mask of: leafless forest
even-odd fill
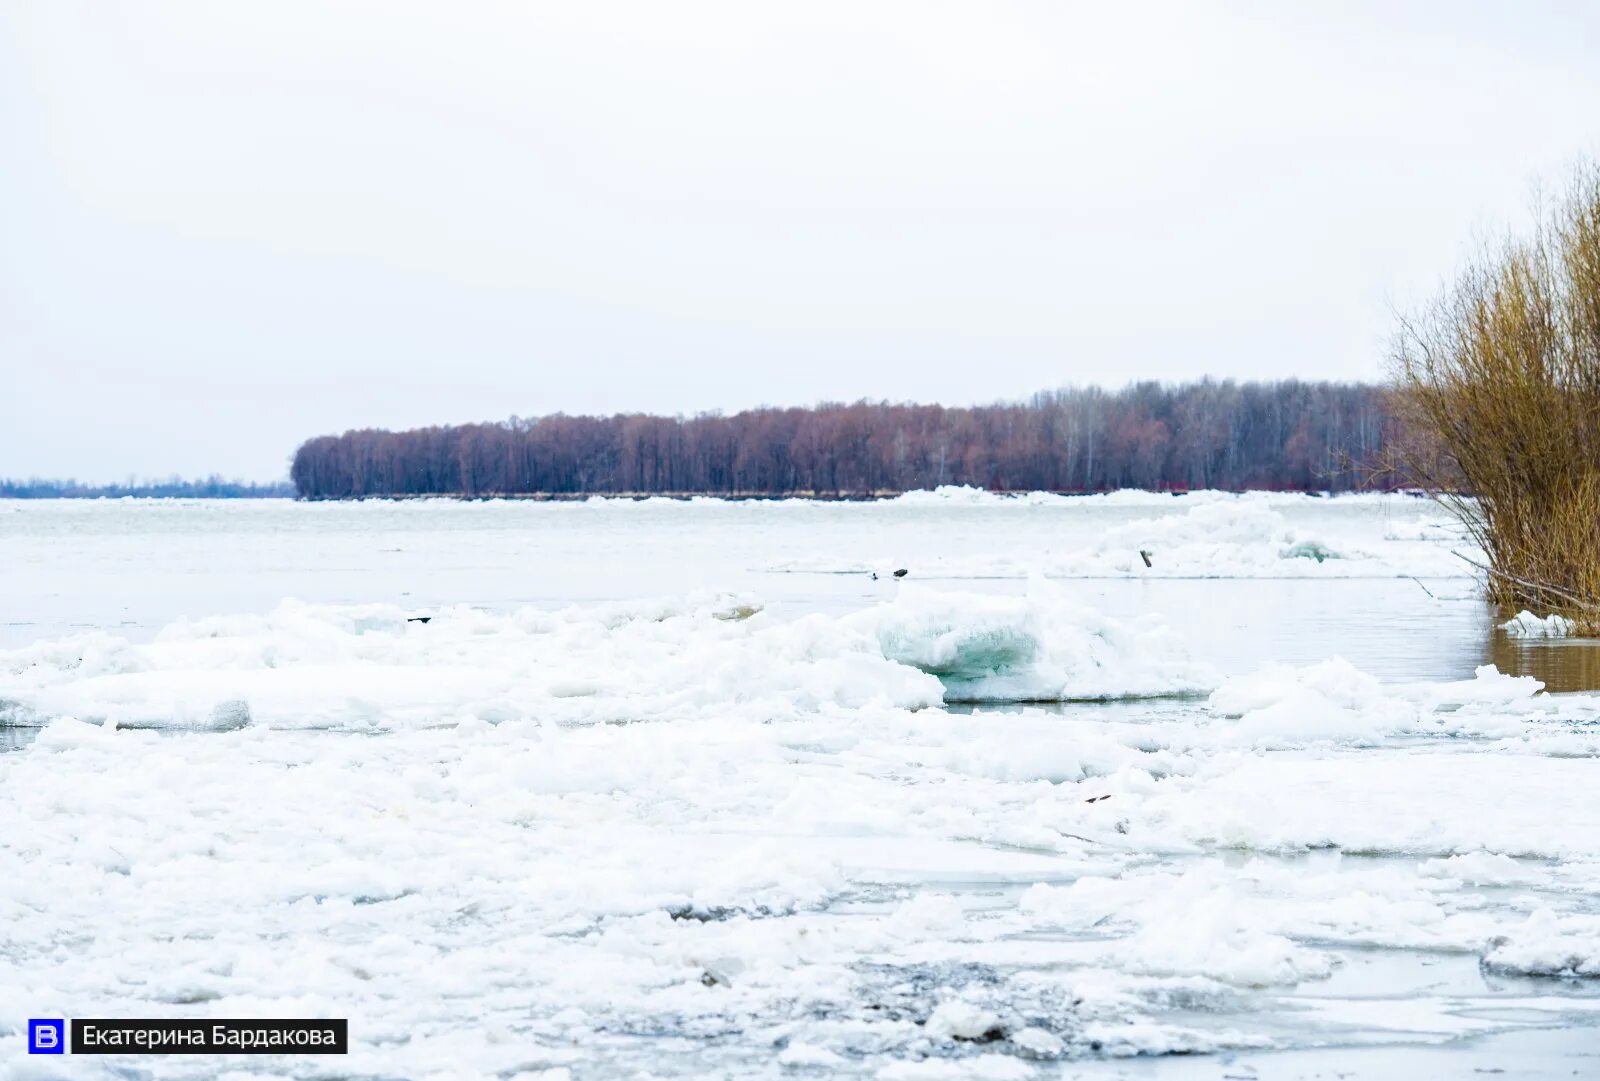
[[[861,497],[952,484],[1002,491],[1094,491],[1127,487],[1310,490],[1348,490],[1371,479],[1359,465],[1378,460],[1394,427],[1384,389],[1367,385],[1293,381],[1246,383],[1210,380],[1176,386],[1140,382],[1115,392],[1086,387],[1039,393],[1027,402],[961,408],[864,402],[675,417],[645,415],[513,417],[509,421],[402,431],[362,430],[307,440],[294,455],[291,478],[300,496],[319,499],[444,494],[469,496],[682,493],[763,496]]]

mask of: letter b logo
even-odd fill
[[[61,1020],[48,1020],[30,1019],[28,1023],[28,1050],[30,1054],[60,1054],[64,1053],[65,1037],[65,1022]]]

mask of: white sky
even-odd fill
[[[358,426],[401,427],[554,412],[689,411],[868,397],[969,404],[1071,383],[1226,377],[1376,378],[1395,309],[1413,304],[1450,272],[1474,238],[1524,220],[1533,185],[1600,149],[1600,5],[1581,3],[1096,3],[919,2],[671,3],[10,0],[0,7],[0,474],[110,479],[173,472],[278,479],[301,438]]]

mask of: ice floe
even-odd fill
[[[1509,636],[1519,638],[1557,638],[1569,636],[1574,633],[1575,626],[1572,621],[1558,614],[1551,614],[1541,617],[1528,610],[1524,610],[1500,625]]]
[[[1207,700],[1212,711],[1235,720],[1232,731],[1236,739],[1262,748],[1290,746],[1317,741],[1362,744],[1399,734],[1440,734],[1468,731],[1478,735],[1522,733],[1515,721],[1523,712],[1549,707],[1555,700],[1540,695],[1544,685],[1535,678],[1507,676],[1490,664],[1477,668],[1474,680],[1386,686],[1336,656],[1322,663],[1297,667],[1268,663],[1256,673],[1227,680]],[[1592,713],[1594,704],[1588,699],[1564,700],[1567,707]]]
[[[1559,917],[1549,908],[1541,907],[1529,915],[1526,921],[1493,938],[1487,945],[1482,956],[1482,963],[1487,970],[1519,975],[1578,978],[1600,978],[1600,916]]]
[[[877,606],[846,621],[870,629],[887,658],[939,677],[946,702],[1014,702],[1088,700],[1196,693],[1209,689],[1218,679],[1213,669],[1186,660],[1184,647],[1164,628],[1133,628],[1067,598],[1063,592],[1037,580],[1024,598],[903,588],[892,603]]]
[[[923,708],[949,701],[1055,701],[1193,693],[1211,688],[1217,676],[1186,658],[1180,644],[1159,628],[1131,628],[1059,596],[1043,584],[1023,598],[905,589],[890,601],[851,615],[772,619],[754,598],[718,595],[499,613],[459,607],[433,612],[425,624],[392,606],[335,607],[285,602],[267,614],[180,621],[143,644],[96,633],[0,653],[0,711],[11,724],[37,724],[58,715],[117,725],[222,730],[253,723],[276,727],[396,727],[533,719],[567,723],[673,719],[711,708],[763,722],[826,708]]]

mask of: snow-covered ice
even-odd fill
[[[605,596],[402,603],[388,593],[194,609],[189,617],[70,628],[0,649],[0,714],[28,736],[0,760],[0,891],[0,1077],[41,1077],[21,1049],[26,1018],[42,1016],[348,1016],[353,1050],[318,1077],[1053,1077],[1133,1056],[1224,1051],[1237,1058],[1331,1046],[1456,1047],[1467,1039],[1600,1023],[1600,696],[1549,693],[1540,681],[1464,655],[1451,678],[1395,678],[1334,654],[1296,663],[1269,625],[1245,667],[1203,634],[1169,626],[1127,591],[1109,605],[1036,573],[1004,590],[924,575],[803,602],[759,589],[795,578],[729,573],[725,586],[666,540],[656,559],[682,573],[684,590],[643,593],[625,571]],[[1106,512],[1155,515],[1120,527],[1183,546],[1258,546],[1306,542],[1283,498],[1117,496]],[[542,509],[570,531],[596,518],[600,548],[631,514],[653,526],[710,515],[733,551],[789,547],[819,520],[809,505],[611,504]],[[835,551],[882,541],[876,520],[956,529],[996,501],[978,493],[937,493],[871,508],[827,535]],[[1384,550],[1393,526],[1372,500],[1317,501],[1318,537],[1341,557]],[[214,1077],[217,1061],[66,1058],[50,1077]],[[491,550],[485,507],[420,505],[358,512],[447,521],[467,549]],[[150,532],[107,530],[99,542],[72,535],[102,568],[167,558]],[[44,562],[37,534],[0,544],[70,591],[73,568]],[[306,1063],[254,1056],[226,1063],[238,1078],[305,1075]],[[1074,514],[1089,501],[1039,496],[1002,513]],[[1235,582],[1187,595],[1221,611],[1238,596]],[[1358,631],[1396,645],[1416,627],[1375,622]],[[1435,603],[1401,580],[1390,587],[1417,607]],[[104,520],[70,507],[88,537]],[[320,522],[321,506],[272,511]]]
[[[939,554],[919,561],[926,571],[952,577],[1025,577],[1034,573],[1063,578],[1102,577],[1179,578],[1270,578],[1467,577],[1472,569],[1454,553],[1471,547],[1458,525],[1431,503],[1400,495],[1350,495],[1327,499],[1265,493],[1193,492],[1177,498],[1165,493],[1119,492],[1093,496],[998,495],[969,488],[907,494],[891,504],[920,512],[938,512],[955,517],[995,514],[1067,524],[1075,519],[1101,527],[1080,532],[1069,527],[1021,550]],[[824,572],[887,571],[907,554],[885,554],[875,558],[843,558],[827,552],[769,563],[772,570]]]
[[[1483,965],[1491,971],[1523,975],[1578,978],[1600,976],[1600,916],[1593,915],[1559,918],[1549,908],[1541,907],[1533,912],[1525,922],[1490,940],[1484,952]]]

